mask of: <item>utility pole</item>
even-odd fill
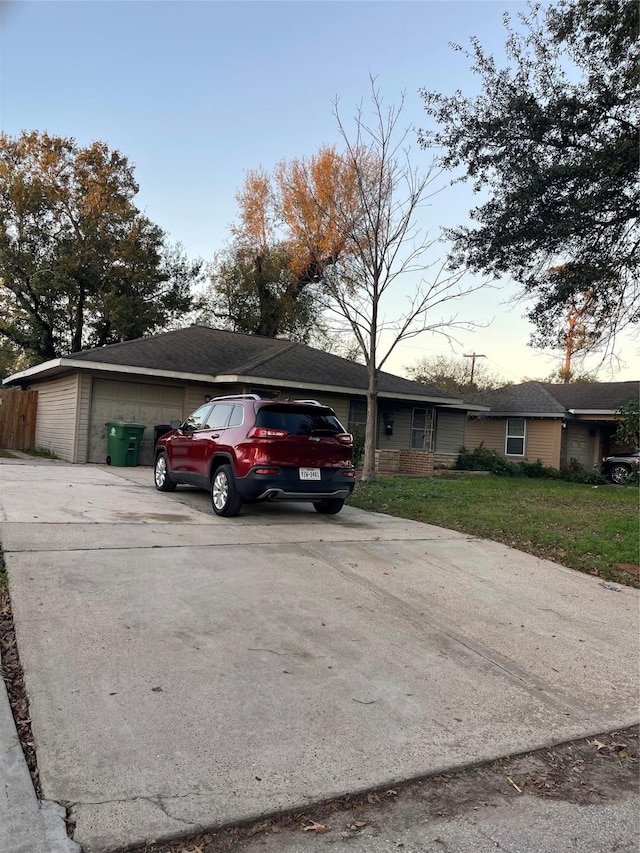
[[[484,358],[488,357],[486,355],[473,352],[472,354],[463,354],[463,357],[472,359],[471,375],[470,380],[470,384],[473,386],[475,365],[476,359],[484,357]]]

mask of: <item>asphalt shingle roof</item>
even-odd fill
[[[491,415],[509,414],[518,412],[551,416],[564,414],[569,410],[577,409],[608,412],[616,411],[622,406],[638,397],[640,386],[639,382],[585,383],[586,382],[557,384],[534,381],[531,381],[491,391],[476,393],[469,399],[491,407]]]
[[[187,328],[71,354],[68,358],[81,362],[119,365],[141,370],[165,370],[209,376],[232,375],[253,377],[273,381],[282,380],[302,384],[320,384],[344,388],[368,389],[366,366],[299,343],[214,329],[203,326],[192,326]],[[446,400],[453,399],[450,395],[426,385],[381,371],[379,378],[379,391]]]

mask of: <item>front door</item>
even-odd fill
[[[591,469],[596,463],[595,453],[596,439],[596,432],[595,427],[591,427],[587,424],[573,423],[567,423],[567,457],[566,461],[570,466],[573,460],[586,469]]]

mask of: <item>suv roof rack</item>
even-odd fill
[[[297,399],[292,401],[292,402],[297,403],[308,404],[320,407],[324,407],[323,404],[316,400],[310,399]]]
[[[255,400],[259,400],[263,399],[258,395],[253,393],[246,394],[238,394],[221,396],[217,396],[211,399],[215,401],[226,400],[237,400],[244,399]]]

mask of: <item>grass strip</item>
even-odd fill
[[[583,572],[636,587],[640,586],[634,578],[614,566],[618,563],[639,564],[638,487],[594,486],[560,481],[457,474],[429,478],[379,478],[371,484],[358,483],[348,503],[360,508],[427,523],[500,542],[517,549]]]

